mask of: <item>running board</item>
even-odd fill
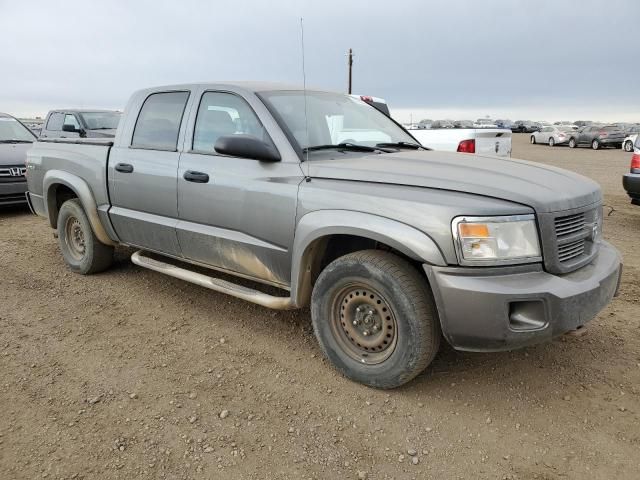
[[[141,250],[134,253],[131,257],[132,262],[137,265],[161,273],[222,293],[226,294],[269,308],[283,310],[296,308],[291,298],[274,296],[246,287],[226,281],[191,271],[171,264],[156,260],[144,255],[144,251]]]

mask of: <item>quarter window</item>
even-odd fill
[[[131,147],[173,151],[177,150],[177,142],[181,123],[186,104],[189,96],[189,92],[165,92],[152,94],[146,99],[141,109],[137,120],[132,139]]]
[[[202,97],[198,111],[193,138],[193,150],[205,153],[215,153],[214,145],[218,139],[223,136],[242,134],[251,135],[263,141],[271,143],[268,134],[247,102],[236,94],[217,92],[205,92]]]
[[[46,130],[55,131],[62,131],[62,126],[64,122],[64,115],[61,113],[52,113],[49,117],[48,122],[47,120]]]

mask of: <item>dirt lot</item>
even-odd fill
[[[246,478],[251,479],[309,478],[560,479],[637,479],[640,468],[640,258],[637,241],[640,230],[640,207],[631,206],[620,185],[620,176],[628,167],[630,154],[611,150],[597,151],[528,145],[526,135],[514,139],[514,157],[544,162],[578,171],[602,183],[606,201],[605,236],[623,252],[626,267],[620,296],[592,322],[586,334],[519,351],[497,354],[458,353],[446,347],[427,371],[404,388],[386,392],[369,389],[342,378],[322,359],[311,330],[308,312],[275,312],[132,266],[125,249],[119,251],[116,267],[104,274],[84,277],[67,272],[47,223],[23,210],[0,211],[0,479]]]

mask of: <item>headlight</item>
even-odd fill
[[[541,252],[537,229],[534,215],[519,215],[515,216],[493,217],[458,217],[453,220],[452,227],[458,255],[461,265],[496,265],[535,262],[541,260]]]

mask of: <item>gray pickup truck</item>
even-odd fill
[[[620,279],[621,259],[617,250],[602,239],[602,194],[597,184],[575,173],[527,162],[479,155],[429,151],[390,118],[359,99],[346,95],[267,84],[228,83],[179,85],[142,90],[131,96],[113,141],[93,139],[39,140],[26,159],[31,210],[47,218],[58,234],[60,249],[69,269],[85,275],[109,268],[115,245],[136,247],[132,260],[137,265],[271,308],[288,309],[309,306],[316,336],[327,358],[350,379],[380,388],[397,387],[418,375],[434,359],[443,336],[456,350],[499,351],[537,343],[583,326],[615,297]],[[213,276],[213,269],[254,281],[233,282]]]

